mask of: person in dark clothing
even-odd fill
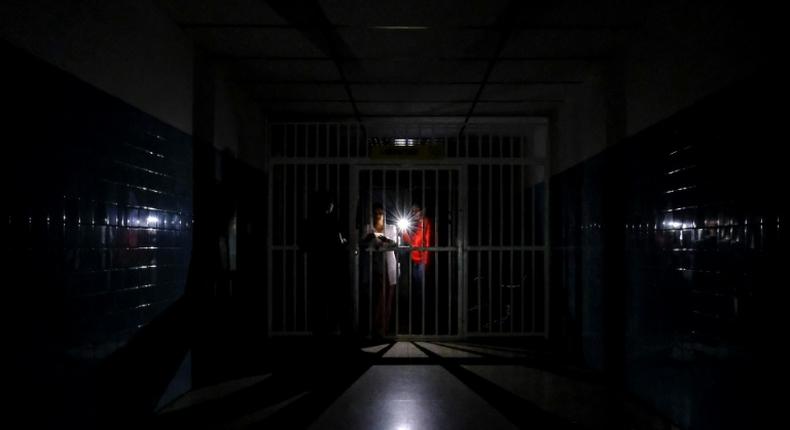
[[[334,333],[345,322],[341,316],[345,307],[347,259],[346,246],[347,241],[343,234],[335,212],[335,202],[333,196],[326,191],[317,194],[313,200],[314,204],[303,231],[304,235],[301,239],[301,247],[307,254],[308,288],[309,317],[310,327],[314,335],[323,336]]]

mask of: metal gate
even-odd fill
[[[269,161],[268,304],[269,334],[311,334],[309,311],[309,261],[298,245],[302,218],[308,211],[310,192],[324,190],[335,196],[338,217],[350,239],[348,272],[350,285],[349,306],[355,332],[366,337],[375,333],[376,306],[381,289],[371,270],[382,252],[394,252],[399,267],[388,336],[403,338],[434,338],[511,335],[546,335],[548,331],[548,193],[547,120],[530,118],[515,124],[420,124],[375,126],[352,123],[271,123],[267,134],[271,150]],[[420,203],[434,227],[434,240],[426,247],[418,248],[431,254],[423,282],[414,286],[409,246],[383,249],[368,248],[359,240],[376,202],[384,207],[388,225],[405,215],[412,203]],[[399,148],[412,146],[429,157],[399,156]]]
[[[376,250],[371,247],[358,246],[354,257],[355,289],[355,306],[359,329],[364,333],[375,333],[374,321],[377,303],[382,300],[380,287],[387,279],[377,279],[371,269],[383,253],[394,253],[397,261],[396,285],[392,307],[392,329],[385,332],[387,336],[408,337],[427,336],[459,336],[461,298],[462,256],[458,238],[462,230],[460,221],[459,196],[460,168],[444,166],[398,167],[385,166],[358,166],[354,175],[357,180],[352,186],[352,195],[357,195],[357,244],[366,224],[371,217],[375,202],[383,206],[386,223],[394,226],[398,220],[408,220],[410,207],[414,204],[420,205],[431,225],[432,238],[428,246],[416,248],[429,254],[429,264],[425,265],[425,275],[416,280],[410,256],[413,248],[404,243],[400,230],[394,247]]]

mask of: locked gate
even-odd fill
[[[299,245],[300,230],[310,205],[309,197],[320,190],[332,194],[336,203],[336,215],[349,241],[346,272],[349,285],[340,308],[356,333],[367,337],[381,331],[380,304],[386,274],[376,267],[386,260],[384,253],[394,253],[397,277],[385,336],[401,338],[459,338],[471,336],[528,335],[546,336],[548,329],[548,262],[547,121],[539,118],[523,120],[515,124],[490,124],[468,125],[462,129],[456,124],[362,126],[355,123],[270,123],[268,133],[271,151],[269,162],[268,303],[269,333],[273,335],[312,334],[310,311],[310,261]],[[416,202],[432,225],[432,242],[417,249],[430,255],[422,277],[415,277],[410,255],[415,249],[403,240],[402,230],[398,227],[395,243],[377,249],[362,240],[376,204],[383,206],[386,224],[394,226],[401,220],[409,220],[409,210]]]

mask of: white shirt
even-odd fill
[[[389,285],[393,285],[397,283],[397,260],[394,251],[390,250],[388,251],[383,251]],[[363,233],[362,237],[366,237],[372,233],[378,237],[382,235],[393,242],[397,243],[397,227],[394,225],[386,224],[383,233],[378,233],[370,224],[366,224]]]

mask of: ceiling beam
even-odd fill
[[[352,58],[352,52],[330,22],[317,0],[267,0],[268,5],[277,13],[297,28],[312,42],[331,58],[338,70],[342,83],[353,109],[353,111],[359,122],[361,122],[361,117],[349,83],[347,79],[340,58]]]
[[[458,119],[459,126],[463,124],[461,120],[465,118],[466,114],[430,114],[432,113],[423,114],[387,113],[389,114],[361,114],[361,118],[373,119],[384,118],[449,118]],[[297,111],[271,111],[270,114],[276,118],[289,118],[310,117],[333,118],[341,117],[348,118],[348,115],[336,114],[322,114],[308,113]],[[475,115],[475,118],[518,118],[522,119],[526,116],[547,116],[552,112],[546,111],[527,114],[499,113],[492,113]]]
[[[473,100],[446,100],[430,99],[428,100],[414,99],[407,100],[403,99],[392,100],[382,99],[372,99],[364,100],[356,99],[357,104],[369,104],[373,103],[382,104],[432,104],[437,103],[460,104],[468,104],[473,102]],[[297,99],[275,98],[256,98],[255,101],[266,103],[348,103],[348,99]],[[479,100],[478,103],[508,104],[506,103],[564,103],[563,99],[507,99],[505,100]]]
[[[394,25],[390,24],[372,25],[328,24],[329,29],[361,29],[381,31],[431,31],[464,30],[507,31],[515,30],[528,31],[617,31],[632,30],[636,26],[628,25],[599,25],[591,24],[569,25],[532,25],[512,23],[503,25],[494,24],[490,25],[451,25],[441,24],[419,25]],[[268,23],[214,22],[178,22],[177,24],[180,28],[187,29],[285,29],[312,30],[321,30],[326,27],[321,24],[305,23],[275,24]]]
[[[501,53],[503,52],[504,48],[512,33],[512,29],[510,25],[521,10],[522,5],[520,0],[510,0],[496,21],[496,25],[507,29],[501,32],[493,53],[489,61],[473,101],[466,116],[463,124],[460,130],[459,135],[463,133],[481,97],[483,92]]]
[[[479,99],[479,94],[482,90],[482,86],[480,81],[391,81],[380,80],[360,81],[350,81],[341,79],[339,80],[284,80],[280,81],[274,80],[240,80],[236,82],[247,84],[268,85],[340,85],[345,84],[349,85],[370,86],[391,86],[395,85],[412,86],[437,86],[460,85],[480,85],[476,99]],[[486,81],[487,84],[496,85],[576,85],[585,83],[581,80],[514,80],[512,81]]]
[[[377,61],[381,62],[396,61],[423,61],[428,60],[432,61],[453,62],[488,62],[494,60],[492,57],[427,57],[381,56],[379,57],[367,57],[337,58],[336,61],[345,62],[350,62]],[[508,61],[517,62],[598,62],[612,60],[613,56],[523,56],[519,57],[512,56],[495,58],[499,62],[504,62]],[[273,62],[302,61],[314,61],[318,62],[333,61],[330,57],[279,56],[235,56],[229,55],[215,54],[211,56],[212,59],[230,61],[269,61]]]

